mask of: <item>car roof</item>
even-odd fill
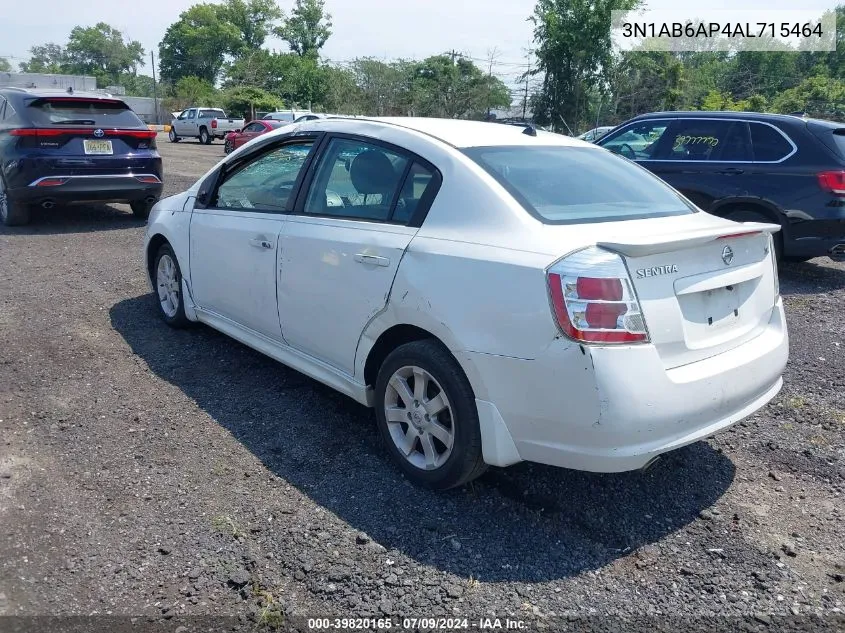
[[[631,121],[668,118],[707,118],[742,119],[773,122],[775,121],[791,123],[806,120],[803,118],[795,115],[737,111],[664,111],[644,114],[634,117]]]
[[[58,97],[96,99],[108,100],[112,101],[121,99],[117,98],[112,95],[98,92],[82,91],[73,91],[58,89],[43,89],[21,88],[7,87],[0,90],[7,95],[18,95],[22,97],[47,98],[52,97]]]
[[[360,123],[366,121],[409,129],[437,139],[458,148],[507,145],[555,145],[585,147],[596,147],[592,144],[555,133],[534,130],[536,136],[524,133],[531,126],[502,125],[498,123],[453,119],[413,117],[375,117],[377,118],[325,119],[321,121],[325,125],[327,121],[336,122]]]

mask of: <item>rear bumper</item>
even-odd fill
[[[825,236],[815,237],[805,237],[798,239],[788,240],[784,240],[784,255],[792,257],[810,258],[817,257],[828,256],[837,261],[845,261],[845,255],[841,254],[845,245],[845,234],[838,237],[829,237]]]
[[[707,359],[669,370],[665,369],[655,349],[651,345],[585,348],[559,339],[539,358],[529,361],[472,353],[469,358],[483,383],[482,397],[497,409],[521,460],[596,472],[617,472],[639,469],[660,454],[694,442],[730,426],[760,409],[778,393],[789,351],[782,301],[778,303],[768,327],[757,337],[729,351]]]
[[[50,200],[63,203],[88,202],[131,202],[160,197],[164,186],[157,174],[140,174],[128,175],[117,175],[53,176],[42,177],[32,181],[28,186],[11,189],[8,194],[14,200],[35,204]],[[50,182],[60,180],[63,184],[53,184],[49,186],[42,186],[46,182]],[[145,177],[149,179],[155,178],[158,182],[146,182],[139,179]]]
[[[825,256],[831,256],[835,259],[842,259],[835,254],[834,250],[837,246],[845,244],[845,217],[839,218],[808,219],[786,225],[783,229],[783,235],[784,255],[788,256],[805,258]],[[845,216],[845,210],[837,210],[838,214]]]

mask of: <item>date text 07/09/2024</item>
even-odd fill
[[[423,617],[419,618],[404,618],[400,620],[389,618],[308,618],[308,630],[317,631],[347,631],[379,629],[384,631],[403,630],[430,631],[469,630],[522,630],[528,628],[525,621],[516,619],[488,617],[476,619],[464,618],[444,618]]]

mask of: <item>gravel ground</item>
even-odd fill
[[[671,454],[649,472],[602,476],[527,464],[492,470],[471,486],[442,495],[424,491],[405,483],[381,448],[372,413],[342,396],[205,327],[173,332],[157,318],[139,258],[143,227],[124,207],[117,205],[39,211],[28,228],[0,228],[0,616],[113,614],[173,623],[192,615],[227,617],[236,625],[294,625],[298,616],[511,617],[559,631],[575,616],[667,614],[696,617],[749,616],[749,628],[772,628],[816,614],[815,627],[845,612],[845,323],[845,267],[820,259],[780,271],[793,349],[782,394],[765,410],[723,434]],[[170,144],[161,138],[169,194],[184,189],[223,155],[222,145]]]

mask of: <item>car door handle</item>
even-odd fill
[[[739,175],[745,172],[744,170],[737,168],[728,168],[723,170],[717,171],[718,174],[725,175]]]
[[[265,239],[256,238],[249,241],[250,245],[256,248],[265,249],[272,249],[272,243]]]
[[[354,260],[359,263],[375,265],[385,267],[390,266],[390,260],[389,258],[373,255],[361,253],[354,255]]]

